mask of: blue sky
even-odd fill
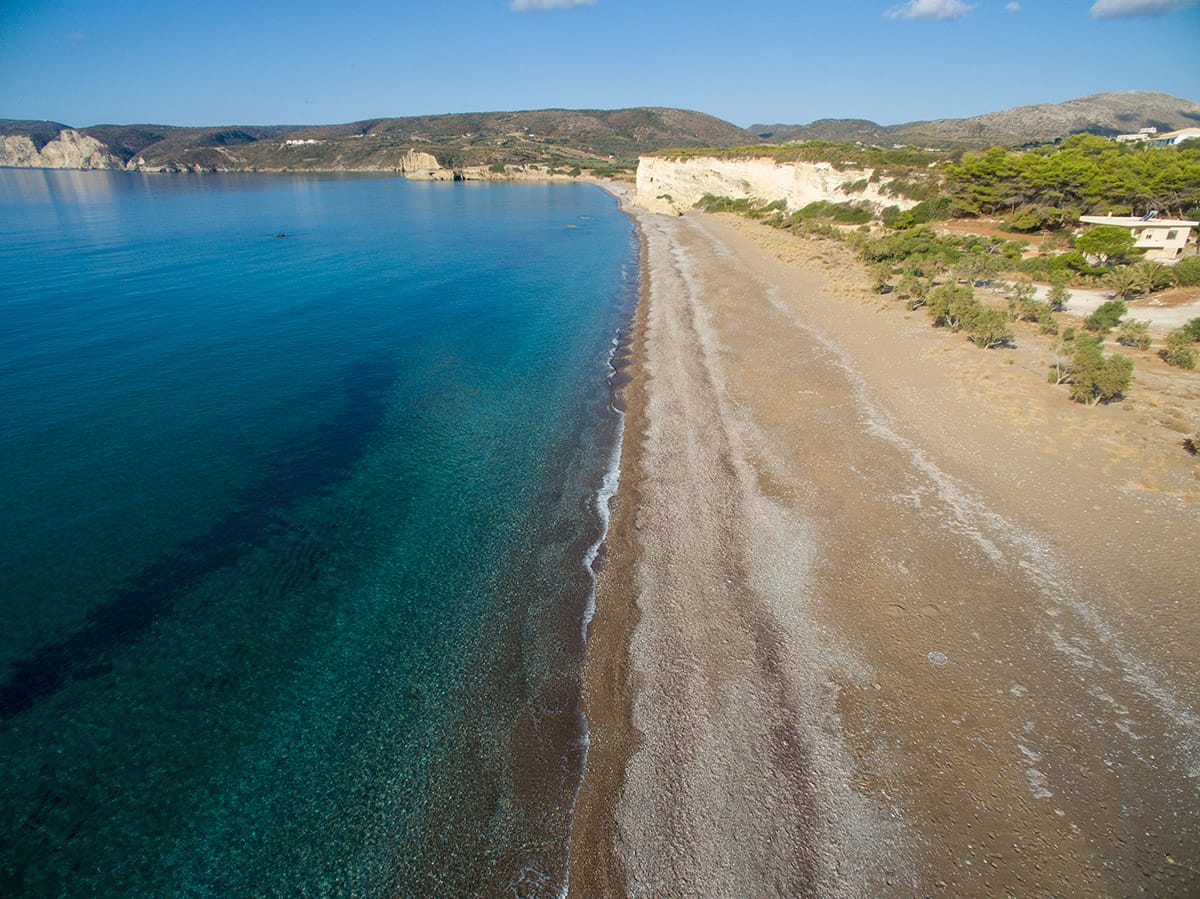
[[[440,3],[366,0],[349,3],[261,0],[191,2],[63,0],[0,0],[0,118],[48,118],[77,126],[104,123],[222,124],[325,123],[414,114],[556,107],[674,106],[701,110],[738,123],[803,123],[822,117],[857,117],[889,124],[925,118],[973,115],[1027,103],[1054,102],[1101,91],[1144,89],[1200,100],[1200,0],[818,0],[814,2],[675,0],[446,0]]]

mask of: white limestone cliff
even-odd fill
[[[825,162],[778,162],[769,158],[722,159],[711,157],[672,159],[655,156],[644,156],[639,159],[636,180],[636,204],[651,211],[672,214],[695,205],[705,194],[770,202],[786,199],[788,210],[798,210],[815,201],[844,202],[867,202],[878,208],[895,205],[905,210],[916,205],[914,200],[886,195],[881,189],[889,182],[887,178],[873,179],[873,170],[853,168],[840,171]]]
[[[122,162],[111,154],[102,142],[71,129],[64,129],[39,151],[28,136],[21,135],[0,137],[0,166],[29,167],[65,169],[119,169],[124,167]]]

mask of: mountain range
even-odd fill
[[[1110,136],[1137,131],[1144,127],[1157,127],[1160,132],[1200,126],[1200,104],[1162,93],[1138,91],[1097,94],[1053,104],[1028,105],[967,118],[952,118],[912,122],[887,126],[860,119],[822,119],[803,125],[753,125],[748,129],[762,142],[784,142],[802,140],[854,141],[875,145],[904,144],[935,147],[962,146],[974,148],[993,145],[1010,146],[1051,141],[1081,132]]]

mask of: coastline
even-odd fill
[[[571,838],[571,895],[742,892],[827,894],[1027,892],[1097,894],[1196,885],[1195,769],[1197,617],[1184,602],[1196,589],[1194,515],[1198,492],[1183,462],[1138,440],[1144,404],[1078,409],[1045,385],[1023,389],[1040,372],[1023,354],[982,354],[869,292],[858,263],[838,251],[740,220],[691,214],[677,220],[634,211],[643,242],[643,291],[637,310],[621,469],[585,666],[585,706],[593,736]],[[1114,545],[1114,520],[1157,524],[1121,532]]]
[[[639,291],[623,367],[626,378],[614,397],[623,406],[623,425],[618,463],[619,485],[610,505],[610,517],[603,547],[603,562],[597,573],[592,614],[586,625],[586,644],[582,699],[587,722],[588,746],[583,778],[576,799],[569,845],[570,872],[569,896],[611,896],[625,894],[625,875],[616,850],[619,837],[615,826],[616,810],[628,762],[639,742],[631,715],[635,685],[630,681],[629,647],[637,621],[634,523],[640,487],[640,464],[645,428],[646,385],[643,368],[643,343],[647,324],[649,280],[646,241],[639,216],[631,207],[632,192],[617,183],[591,181],[614,197],[623,213],[632,218],[639,245]]]

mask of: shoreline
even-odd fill
[[[618,458],[619,486],[610,503],[608,528],[602,548],[603,562],[597,573],[592,617],[584,624],[587,630],[581,702],[587,722],[588,747],[582,780],[576,798],[569,844],[569,896],[609,896],[625,894],[625,878],[615,850],[618,838],[614,824],[625,768],[638,743],[632,720],[632,685],[627,679],[630,640],[637,620],[634,559],[636,552],[633,521],[638,502],[640,461],[645,423],[645,385],[642,348],[648,311],[649,277],[646,242],[639,217],[630,207],[631,194],[608,183],[592,182],[615,198],[621,211],[632,219],[639,247],[639,290],[628,339],[624,370],[629,379],[616,390],[614,398],[623,405],[620,453]]]
[[[570,840],[570,895],[809,891],[833,895],[1069,891],[1083,895],[1183,888],[1196,883],[1195,757],[1199,618],[1185,603],[1197,586],[1193,511],[1199,492],[1171,446],[1151,454],[1139,433],[1157,426],[1152,398],[1084,411],[1041,382],[1034,344],[1007,355],[976,350],[868,291],[859,263],[833,249],[740,220],[700,215],[671,219],[638,211],[643,287],[635,319],[621,471],[585,663],[584,698],[592,739]],[[1170,400],[1200,411],[1197,391],[1164,383]],[[1121,476],[1140,440],[1141,480]],[[1112,525],[1140,521],[1140,529],[1119,528],[1121,553],[1113,552]],[[1138,373],[1150,385],[1175,374]]]

